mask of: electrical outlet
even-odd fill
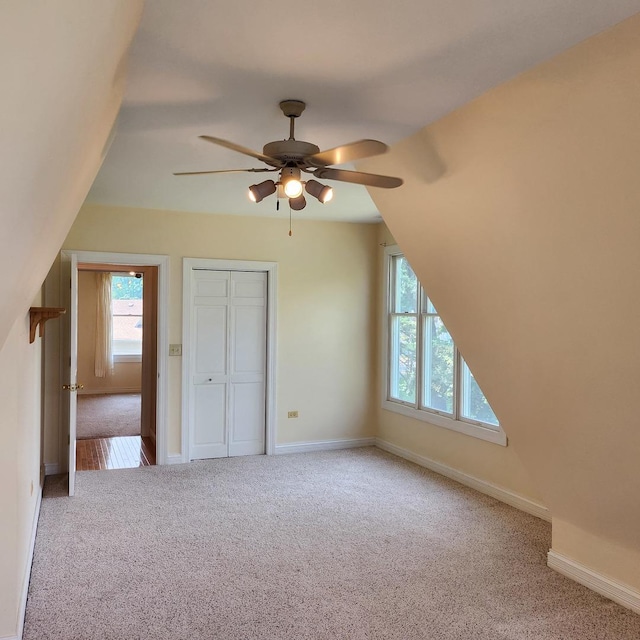
[[[287,415],[288,415],[288,418],[298,418],[299,416],[299,412],[296,410],[292,411],[289,411]]]
[[[181,356],[182,354],[182,345],[180,344],[170,344],[169,347],[169,356]]]

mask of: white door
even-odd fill
[[[190,459],[196,459],[261,454],[265,452],[265,413],[267,290],[267,274],[263,272],[235,272],[192,269],[191,327],[189,408],[190,422]]]
[[[61,286],[63,293],[64,306],[66,310],[65,319],[65,337],[63,347],[63,370],[65,374],[63,378],[63,404],[68,430],[68,445],[69,495],[73,496],[75,492],[76,454],[76,427],[77,405],[77,317],[78,283],[77,255],[62,254],[61,268],[62,278]]]

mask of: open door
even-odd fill
[[[78,273],[77,256],[73,254],[67,254],[63,252],[61,262],[61,272],[62,276],[61,289],[63,296],[64,305],[66,309],[62,359],[63,383],[62,390],[63,396],[62,401],[63,415],[68,426],[68,444],[69,496],[73,496],[75,492],[76,446],[77,389],[82,387],[77,384],[77,344],[78,292]]]

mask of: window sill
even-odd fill
[[[142,356],[139,354],[114,354],[113,359],[115,363],[142,363]]]
[[[396,413],[424,422],[496,444],[503,446],[507,446],[507,437],[505,433],[501,428],[497,429],[493,429],[480,425],[453,419],[444,416],[394,402],[385,399],[382,403],[383,409]]]

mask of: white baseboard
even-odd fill
[[[298,442],[275,445],[275,454],[301,453],[318,451],[335,450],[372,446],[376,444],[376,440],[373,436],[368,438],[346,439],[330,440],[310,442]]]
[[[166,456],[165,463],[166,465],[181,464],[184,462],[182,454],[171,454]]]
[[[126,388],[106,388],[93,389],[85,388],[79,391],[78,390],[78,395],[98,395],[121,394],[140,394],[142,390],[134,388]]]
[[[457,470],[444,464],[415,453],[384,440],[376,438],[376,446],[386,451],[422,466],[490,496],[523,511],[547,521],[551,522],[551,514],[545,506],[498,486]]]
[[[547,565],[552,569],[632,611],[640,614],[640,593],[623,584],[606,577],[573,560],[562,554],[556,552],[552,549],[548,552]]]
[[[40,488],[37,495],[30,536],[29,548],[24,570],[22,585],[20,596],[18,616],[18,626],[16,635],[3,638],[1,640],[21,640],[23,635],[24,623],[30,579],[36,536],[38,522],[42,498],[42,489]]]
[[[60,464],[56,462],[57,463],[45,463],[45,476],[56,475],[62,473]]]

